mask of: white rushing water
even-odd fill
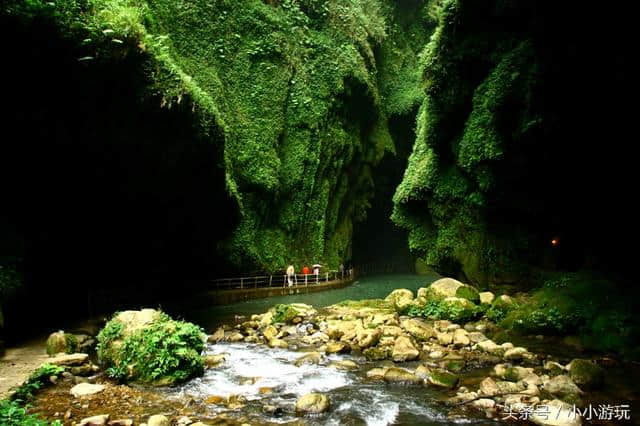
[[[247,415],[257,421],[283,423],[296,419],[293,410],[297,398],[311,392],[321,392],[330,396],[332,407],[328,413],[307,419],[308,424],[337,425],[346,423],[379,426],[394,424],[449,424],[461,422],[447,419],[444,413],[433,407],[427,394],[427,388],[395,385],[368,381],[363,374],[371,365],[361,368],[361,372],[346,372],[327,366],[331,361],[350,359],[361,365],[367,361],[347,355],[329,355],[320,365],[306,364],[298,367],[293,363],[305,353],[281,349],[272,349],[262,345],[242,343],[222,343],[207,346],[207,354],[226,354],[226,361],[219,367],[207,370],[203,376],[169,391],[174,396],[189,396],[201,400],[211,396],[228,397],[232,395],[242,395],[247,401],[247,409],[242,409],[242,415]],[[262,404],[274,405],[283,408],[284,413],[278,416],[262,413]],[[209,404],[209,408],[212,414],[228,410],[222,405]],[[274,388],[273,394],[260,394],[260,388]]]

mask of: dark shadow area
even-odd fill
[[[375,187],[374,195],[365,220],[354,225],[353,242],[353,262],[360,273],[383,273],[388,272],[400,273],[415,272],[414,261],[409,251],[407,231],[394,225],[390,218],[393,208],[393,198],[397,185],[401,182],[415,138],[415,120],[417,109],[408,114],[391,117],[389,123],[390,131],[394,141],[396,153],[385,155],[380,163],[373,171],[373,179]]]
[[[151,304],[174,292],[188,292],[206,280],[233,272],[217,250],[217,243],[226,238],[237,222],[237,209],[226,194],[222,155],[223,143],[215,128],[206,136],[188,98],[170,108],[161,107],[162,99],[148,96],[145,66],[150,66],[145,57],[125,51],[119,60],[79,61],[70,41],[66,42],[48,22],[34,22],[27,27],[3,17],[1,35],[4,40],[14,40],[5,47],[5,57],[12,59],[3,67],[6,105],[11,108],[3,114],[3,138],[0,157],[3,184],[1,229],[12,236],[3,240],[1,257],[13,262],[24,275],[25,287],[5,310],[6,327],[10,330],[18,324],[22,332],[46,318],[51,327],[66,318],[82,316],[108,302],[109,297],[121,294],[121,309],[139,303]]]

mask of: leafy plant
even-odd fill
[[[204,348],[203,332],[201,328],[188,322],[172,320],[167,314],[161,314],[157,320],[143,329],[134,332],[128,335],[123,335],[123,325],[116,318],[112,319],[98,335],[98,354],[101,361],[107,368],[107,375],[122,382],[135,381],[158,384],[171,384],[182,382],[202,373],[204,369],[201,353]]]
[[[34,371],[24,383],[16,390],[12,396],[12,400],[25,402],[31,399],[37,390],[50,383],[48,379],[52,376],[59,376],[64,370],[64,368],[46,363]]]
[[[36,415],[27,413],[29,407],[25,406],[21,406],[18,401],[0,400],[0,424],[4,426],[62,426],[62,423],[58,419],[50,423],[48,421],[38,418]]]

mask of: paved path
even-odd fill
[[[27,341],[13,347],[7,348],[4,356],[0,360],[0,400],[7,398],[12,389],[16,388],[26,380],[32,372],[45,362],[48,357],[46,353],[46,336]]]

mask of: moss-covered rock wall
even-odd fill
[[[420,58],[425,94],[417,118],[416,140],[404,177],[394,196],[394,222],[408,229],[410,248],[437,270],[479,284],[520,281],[536,268],[567,269],[586,267],[624,266],[624,251],[607,252],[612,246],[620,248],[624,240],[624,212],[611,210],[630,170],[620,166],[614,145],[623,150],[628,114],[619,102],[629,81],[627,41],[620,11],[608,10],[604,17],[596,17],[597,11],[574,2],[555,4],[509,1],[476,2],[461,0],[445,0],[436,7],[439,24]],[[595,32],[591,24],[597,20],[603,26]],[[604,140],[613,145],[603,148]]]
[[[137,58],[140,85],[136,89],[140,99],[157,103],[158,110],[182,109],[191,111],[197,135],[220,147],[225,190],[234,202],[228,213],[239,217],[230,237],[219,242],[219,251],[239,269],[276,271],[288,264],[322,262],[333,268],[350,257],[353,224],[364,217],[373,191],[372,170],[385,154],[392,155],[394,148],[387,124],[393,114],[406,114],[422,100],[417,57],[434,27],[434,12],[428,2],[411,0],[402,6],[387,0],[329,1],[325,0],[237,1],[95,0],[63,0],[55,2],[31,1],[9,1],[3,8],[3,16],[26,22],[49,22],[57,28],[59,36],[68,40],[79,64],[94,78],[90,70]]]

